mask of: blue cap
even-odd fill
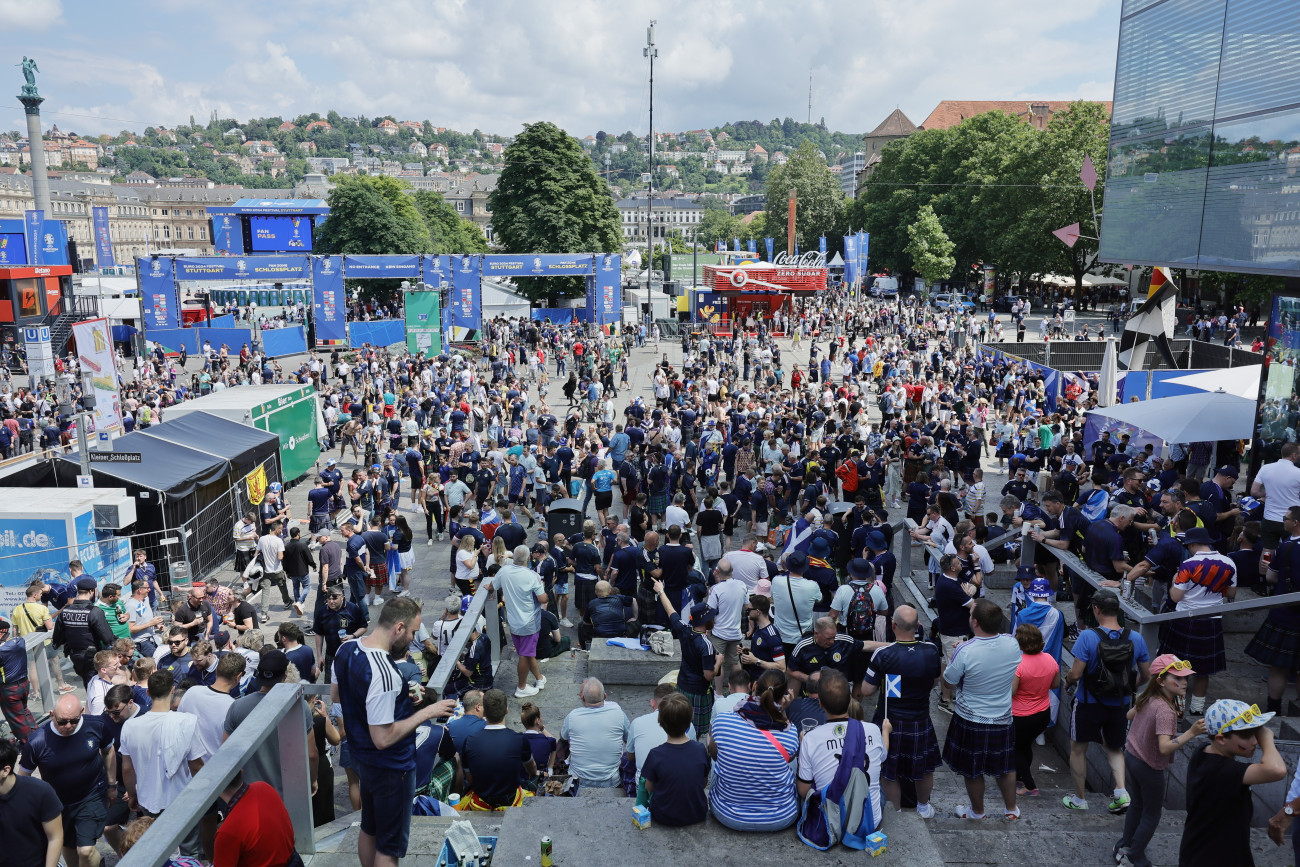
[[[1033,579],[1030,584],[1027,593],[1028,597],[1039,599],[1050,599],[1054,597],[1055,593],[1052,588],[1049,580],[1045,578],[1039,577]]]

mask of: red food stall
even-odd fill
[[[784,254],[777,255],[775,263],[760,262],[741,265],[705,265],[703,279],[708,288],[725,299],[727,308],[720,330],[730,330],[733,322],[743,323],[749,320],[770,322],[777,313],[792,313],[794,299],[799,296],[810,297],[827,290],[828,272],[824,257],[819,253],[809,253],[799,257],[788,257]]]

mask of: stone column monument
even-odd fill
[[[46,160],[43,147],[43,137],[40,116],[40,106],[44,98],[39,95],[35,80],[35,73],[39,71],[34,59],[24,57],[21,66],[26,81],[18,98],[25,108],[32,173],[32,187],[35,203],[33,208],[45,211],[48,218],[52,215]]]

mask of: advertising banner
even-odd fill
[[[256,253],[269,252],[310,252],[312,248],[312,227],[311,220],[304,216],[259,216],[248,216],[250,243],[250,252]]]
[[[274,329],[265,329],[261,331],[261,338],[265,354],[270,357],[280,357],[301,354],[307,352],[305,331],[301,325]]]
[[[24,220],[24,227],[29,263],[33,265],[46,264],[41,254],[43,237],[45,233],[45,212],[41,210],[26,210]]]
[[[15,233],[0,233],[0,267],[9,267],[28,264],[26,249],[25,238],[23,234]]]
[[[757,254],[757,243],[756,239],[748,239],[746,243],[748,252],[752,254]]]
[[[109,222],[108,207],[93,207],[92,211],[97,263],[99,268],[114,267],[116,263],[113,252]]]
[[[405,341],[405,324],[403,320],[375,320],[371,321],[355,321],[348,324],[349,344],[352,348],[358,348],[368,343],[373,347],[388,347]]]
[[[482,257],[482,272],[484,276],[497,277],[584,276],[591,273],[593,262],[593,254],[490,254]]]
[[[598,261],[595,277],[596,291],[598,302],[594,311],[595,316],[593,321],[601,325],[614,324],[621,321],[622,302],[621,287],[621,254],[602,254]]]
[[[339,257],[324,256],[312,258],[312,304],[315,341],[343,341],[347,339],[346,326],[346,305],[343,280],[342,261]]]
[[[67,265],[71,264],[68,257],[68,241],[66,225],[62,221],[52,220],[45,220],[40,243],[40,264],[47,265]]]
[[[137,263],[137,273],[140,286],[143,320],[146,331],[154,329],[175,329],[179,327],[179,315],[172,259],[165,257],[141,257]]]
[[[452,269],[451,310],[452,339],[456,341],[470,341],[478,339],[482,323],[481,288],[481,256],[468,255],[452,255],[451,260]]]
[[[345,276],[352,279],[381,278],[415,279],[420,277],[421,269],[421,257],[417,255],[404,256],[390,255],[348,255],[343,258]]]
[[[733,245],[732,249],[735,253],[741,251],[741,245],[739,237],[733,237]]]
[[[859,275],[865,279],[869,274],[869,233],[860,231],[858,234],[859,242],[858,248],[859,260],[858,271]]]
[[[861,276],[858,270],[858,235],[847,235],[843,237],[844,249],[843,256],[845,263],[844,283],[848,286],[854,285]]]
[[[768,237],[764,239],[767,256],[767,261],[771,262],[774,258],[774,238]]]
[[[826,256],[827,250],[827,238],[823,235],[819,237],[819,252],[824,256]]]
[[[82,372],[83,392],[94,394],[95,404],[93,411],[93,430],[107,430],[118,426],[122,419],[121,406],[113,345],[107,319],[101,318],[73,324],[72,331]]]
[[[409,352],[431,358],[441,353],[442,349],[439,295],[438,290],[404,292],[405,310],[406,341]]]
[[[242,232],[239,217],[229,214],[215,214],[211,217],[214,245],[215,250],[218,256],[239,256],[244,254]]]
[[[253,279],[281,282],[308,280],[311,259],[304,255],[232,257],[180,257],[175,260],[175,279],[182,281]]]
[[[445,283],[450,283],[451,277],[450,255],[425,255],[421,257],[422,263],[422,278],[425,283],[431,286],[439,286]]]

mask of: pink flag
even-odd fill
[[[1083,164],[1080,174],[1080,177],[1085,186],[1090,190],[1094,189],[1098,179],[1097,173],[1090,156],[1086,155]]]
[[[1052,234],[1069,247],[1072,248],[1080,237],[1080,224],[1076,222],[1065,227],[1053,231]]]

